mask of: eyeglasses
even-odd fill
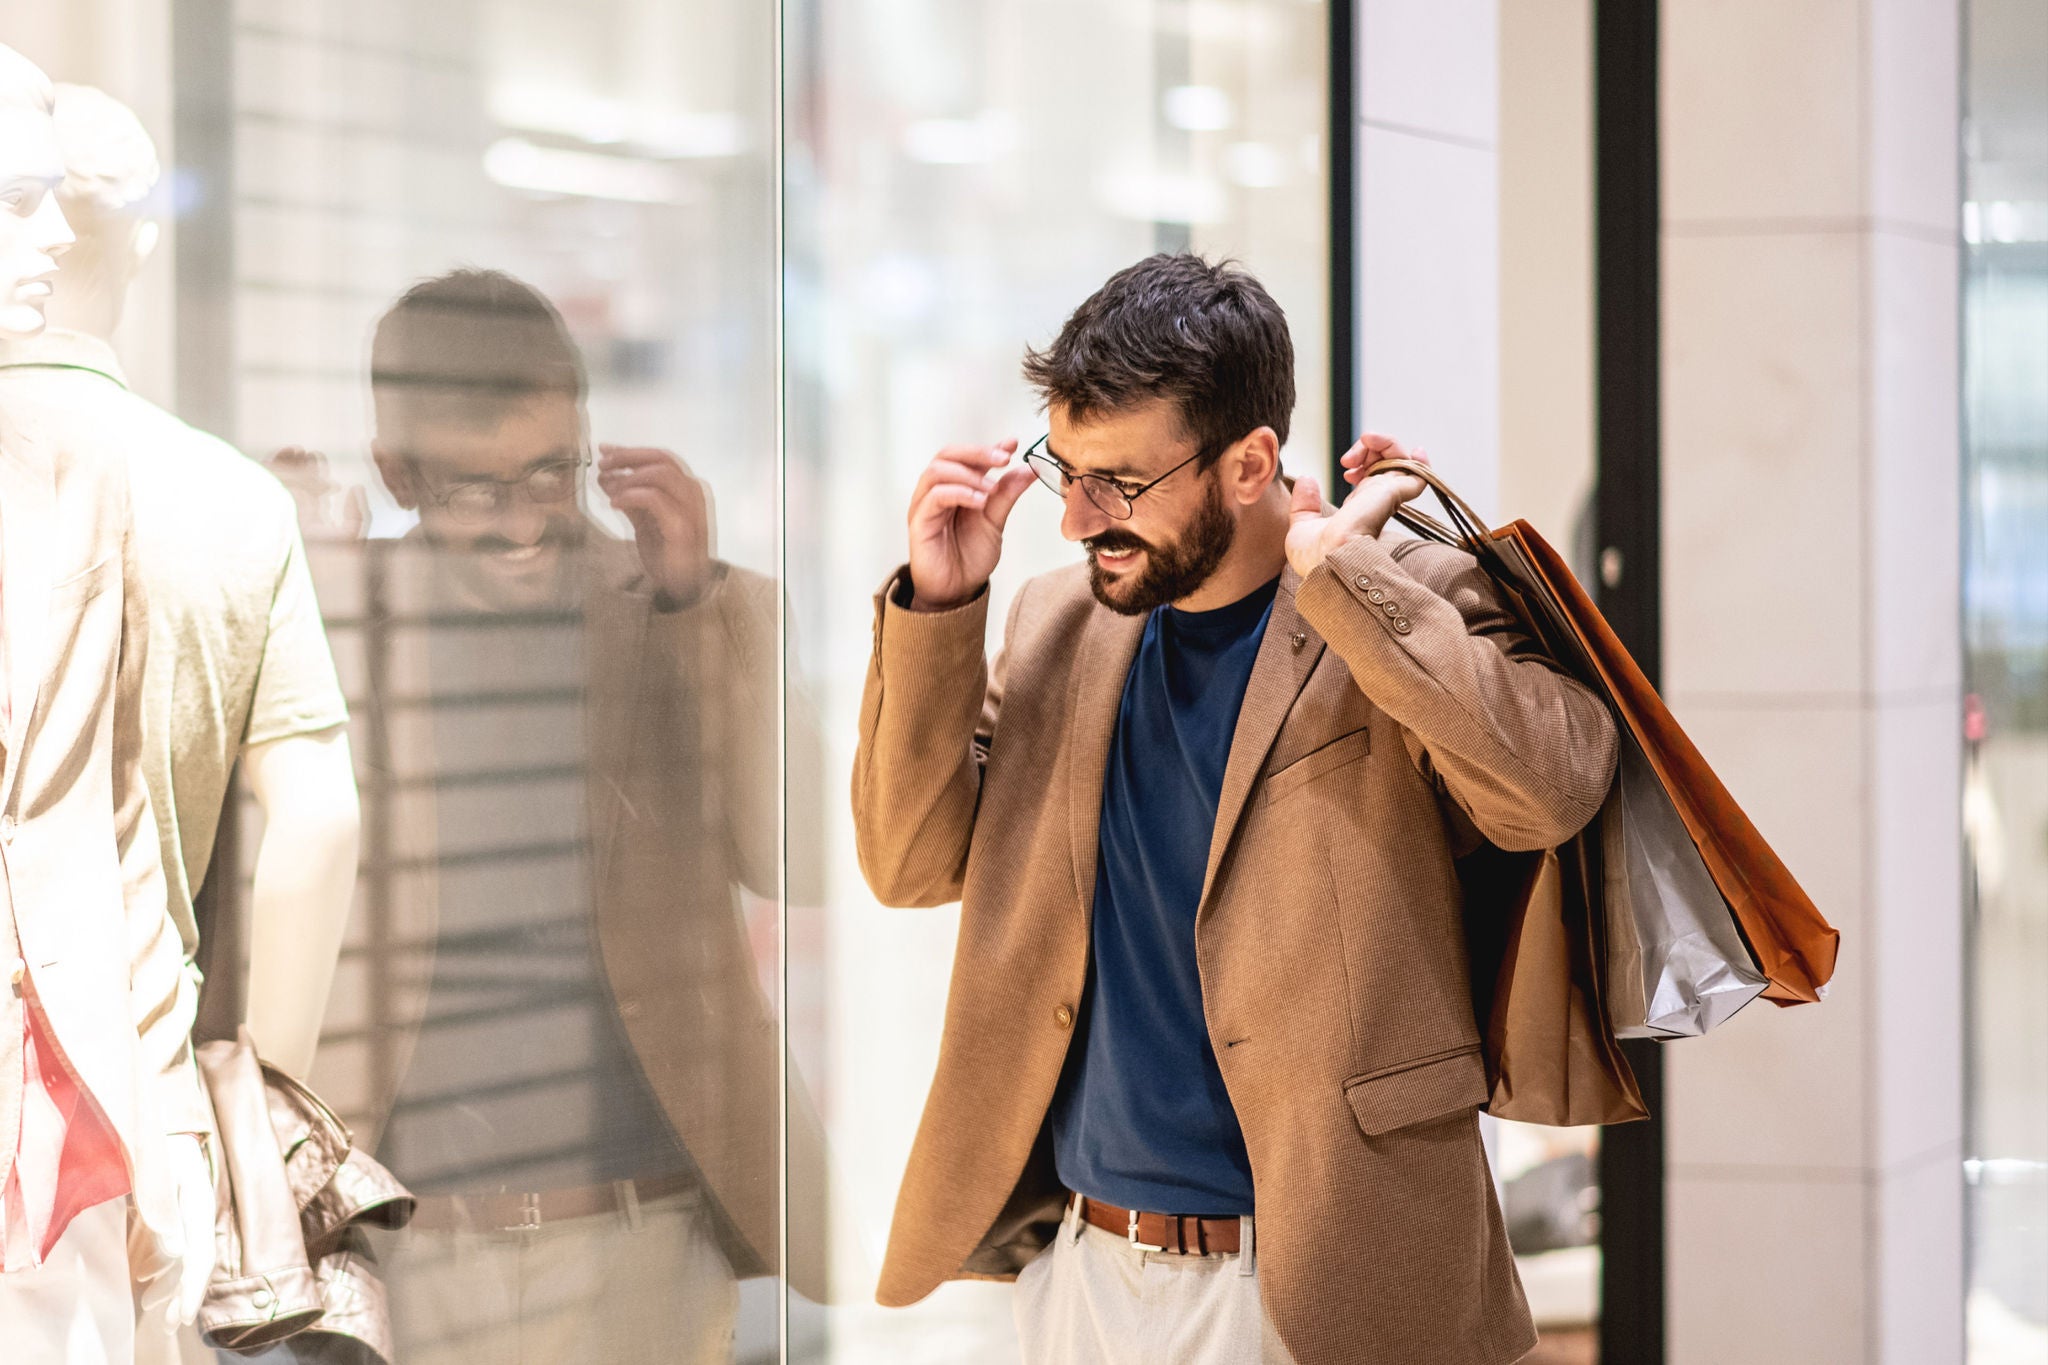
[[[1032,444],[1022,458],[1045,486],[1063,499],[1071,486],[1077,482],[1092,504],[1109,517],[1122,521],[1131,517],[1135,500],[1181,469],[1209,454],[1207,447],[1146,483],[1137,486],[1105,475],[1084,473],[1071,469],[1045,448],[1049,438],[1048,432]]]
[[[483,524],[506,511],[518,495],[537,505],[558,505],[574,498],[580,488],[587,459],[563,459],[538,466],[519,478],[464,480],[438,492],[421,480],[427,497],[443,508],[453,522],[468,525]]]

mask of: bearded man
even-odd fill
[[[940,1062],[900,1194],[879,1299],[907,1305],[949,1278],[1013,1278],[1025,1361],[1074,1365],[1166,1361],[1498,1365],[1535,1345],[1477,1128],[1487,1088],[1470,990],[1456,859],[1480,848],[1541,849],[1564,842],[1593,818],[1609,787],[1616,737],[1602,703],[1540,654],[1471,556],[1445,546],[1381,538],[1420,480],[1373,467],[1404,452],[1388,437],[1366,435],[1341,458],[1350,495],[1329,508],[1314,479],[1280,474],[1294,396],[1292,348],[1282,310],[1248,273],[1187,255],[1160,255],[1115,274],[1024,367],[1047,406],[1051,431],[1015,464],[1016,443],[952,447],[930,461],[910,500],[908,561],[879,592],[852,791],[861,864],[877,897],[894,905],[963,904]],[[1008,515],[1036,476],[1063,500],[1062,532],[1087,558],[1018,589],[993,669],[983,659],[988,592]]]

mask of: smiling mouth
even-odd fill
[[[1140,547],[1120,547],[1114,550],[1091,546],[1090,553],[1098,565],[1106,568],[1117,569],[1128,566],[1141,551]]]
[[[540,559],[548,548],[546,542],[542,541],[528,546],[497,551],[496,556],[498,562],[518,566],[532,563]]]

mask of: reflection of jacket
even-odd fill
[[[237,1039],[206,1043],[198,1059],[217,1118],[220,1149],[215,1265],[197,1323],[209,1345],[245,1354],[288,1343],[265,1359],[307,1362],[363,1360],[365,1351],[386,1364],[394,1358],[383,1284],[366,1252],[362,1227],[401,1228],[413,1213],[412,1197],[381,1166],[354,1148],[348,1129],[308,1089],[259,1060],[245,1028]]]
[[[632,545],[593,533],[583,592],[586,735],[520,736],[514,742],[577,752],[588,803],[593,910],[603,971],[629,1043],[663,1110],[724,1215],[726,1252],[742,1276],[775,1269],[780,1227],[781,1053],[776,1015],[764,995],[742,916],[741,891],[773,899],[781,874],[782,704],[778,681],[779,595],[773,581],[728,565],[700,600],[682,611],[658,611]],[[391,802],[387,812],[366,809],[366,829],[390,820],[410,872],[391,894],[394,941],[423,948],[384,983],[391,1003],[375,1025],[389,1031],[393,1060],[386,1082],[395,1094],[425,1014],[438,916],[434,795],[416,780],[394,792],[373,777],[365,803]],[[369,763],[419,778],[434,740],[419,712],[384,708],[384,691],[409,688],[375,679],[357,725]],[[391,619],[419,621],[429,614],[433,551],[417,539],[366,544]],[[801,1214],[821,1201],[822,1137],[810,1107],[792,1086],[790,1145],[792,1199]],[[814,1298],[822,1293],[822,1229],[792,1231],[793,1282]],[[791,746],[799,749],[814,728],[792,707]],[[794,866],[790,894],[802,896],[816,876]],[[387,1113],[393,1093],[374,1097],[375,1113]]]
[[[142,678],[148,628],[130,527],[127,477],[118,460],[75,450],[62,412],[25,430],[20,371],[0,370],[0,637],[6,651],[7,721],[0,741],[0,974],[26,976],[69,1065],[111,1124],[127,1159],[137,1213],[158,1237],[177,1238],[177,1192],[168,1167],[166,1133],[206,1133],[210,1121],[188,1045],[197,987],[167,907],[157,836],[142,774]],[[20,1114],[23,991],[0,981],[0,1181],[14,1152]],[[145,1252],[138,1275],[162,1269]]]
[[[1394,551],[1367,537],[1339,547],[1307,581],[1284,572],[1245,695],[1227,763],[1194,930],[1207,1028],[1244,1136],[1255,1181],[1258,1270],[1264,1307],[1300,1364],[1499,1365],[1535,1344],[1481,1144],[1476,1109],[1488,1096],[1468,978],[1455,859],[1485,838],[1504,848],[1550,848],[1586,825],[1607,792],[1616,741],[1602,703],[1542,659],[1469,555],[1429,545]],[[1145,621],[1097,606],[1079,567],[1030,581],[1019,591],[992,678],[982,661],[986,597],[951,613],[919,614],[880,598],[853,780],[862,870],[881,899],[899,905],[962,901],[959,940],[937,1072],[904,1180],[878,1297],[907,1304],[958,1275],[1011,1277],[1046,1243],[1060,1211],[1045,1124],[1087,985],[1101,790],[1122,691]]]

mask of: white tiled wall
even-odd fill
[[[1665,692],[1709,759],[1844,937],[1838,976],[1825,1004],[1781,1011],[1760,1004],[1724,1031],[1667,1052],[1669,1324],[1672,1364],[1942,1365],[1962,1359],[1962,1055],[1956,307],[1957,10],[1953,0],[1733,0],[1662,7]]]

